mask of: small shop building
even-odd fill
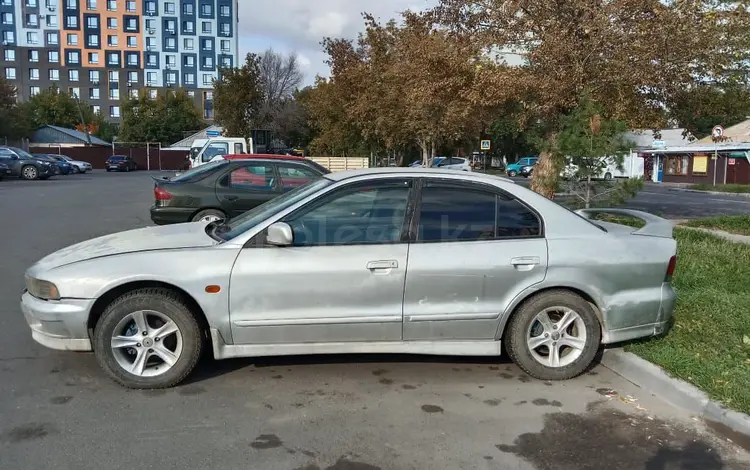
[[[644,173],[644,179],[656,182],[681,183],[695,184],[699,183],[714,184],[750,184],[750,142],[724,143],[710,143],[696,142],[690,145],[647,149],[638,152],[644,159],[644,165],[647,169]]]

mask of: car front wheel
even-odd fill
[[[23,179],[28,180],[34,180],[38,178],[38,172],[37,168],[32,165],[27,165],[22,168],[21,174]]]
[[[585,372],[592,364],[597,354],[601,341],[601,327],[593,307],[584,299],[572,292],[564,290],[554,290],[541,293],[522,304],[512,316],[504,337],[508,352],[513,362],[530,375],[541,380],[563,380],[575,377]]]
[[[156,288],[145,288],[136,290],[122,295],[109,305],[97,323],[93,334],[94,351],[100,365],[111,378],[125,387],[137,389],[155,389],[172,387],[183,381],[194,369],[201,355],[203,343],[201,330],[195,316],[181,298],[168,289]]]

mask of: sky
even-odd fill
[[[324,37],[342,37],[354,39],[363,28],[361,12],[368,12],[383,21],[398,17],[400,12],[408,9],[415,10],[422,10],[434,5],[436,0],[275,0],[268,1],[249,0],[239,0],[239,35],[241,63],[248,52],[261,53],[270,47],[283,54],[296,53],[305,75],[305,84],[312,84],[316,75],[328,76],[328,68],[324,62],[326,57],[319,44]]]

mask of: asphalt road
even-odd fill
[[[55,352],[33,343],[18,306],[25,268],[49,252],[98,235],[149,225],[148,210],[152,196],[150,178],[145,174],[108,174],[103,172],[36,182],[0,181],[0,257],[0,469],[177,469],[196,468],[309,470],[442,469],[607,470],[750,469],[748,455],[705,430],[700,423],[599,366],[589,374],[567,382],[549,383],[532,380],[506,360],[362,355],[221,361],[204,360],[190,383],[168,391],[128,391],[105,379],[91,354]]]

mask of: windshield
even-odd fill
[[[230,240],[245,232],[271,216],[293,205],[301,200],[333,183],[334,182],[326,178],[321,178],[307,183],[294,189],[259,206],[231,220],[217,228],[216,235],[225,240]]]
[[[19,148],[13,147],[7,147],[19,156],[19,159],[33,159],[32,155],[25,151]]]
[[[73,161],[73,159],[67,156],[62,155],[61,158],[62,158],[67,161],[69,162]]]
[[[170,179],[171,182],[192,182],[197,181],[207,176],[219,167],[230,164],[228,160],[224,160],[213,162],[196,167],[186,171]]]

